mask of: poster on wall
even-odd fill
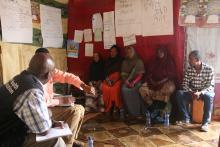
[[[84,42],[91,42],[92,40],[92,29],[84,29]]]
[[[43,47],[48,47],[61,48],[63,44],[63,35],[62,26],[61,13],[61,9],[56,8],[40,4],[40,15],[41,25],[41,29],[43,40]]]
[[[115,3],[115,18],[116,36],[119,37],[128,36],[132,34],[139,35],[141,35],[141,0],[116,0]]]
[[[33,34],[32,23],[31,5],[30,0],[21,1],[5,0],[0,0],[0,7],[2,34],[2,40],[5,42],[25,43],[32,43]]]
[[[86,43],[85,46],[85,56],[88,57],[93,57],[93,44],[91,43]]]
[[[67,57],[72,58],[78,58],[79,56],[79,43],[75,42],[73,41],[75,40],[67,40]]]
[[[142,0],[142,35],[145,36],[149,36],[168,35],[173,35],[173,0]]]
[[[83,31],[81,30],[75,30],[74,35],[74,41],[78,43],[81,43],[83,40]]]
[[[111,12],[104,12],[103,15],[104,31],[103,37],[104,39],[103,38],[104,42],[104,49],[110,49],[112,45],[115,45],[116,43],[115,32],[114,17],[114,11],[109,11]]]

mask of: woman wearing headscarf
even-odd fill
[[[139,116],[143,114],[144,112],[144,103],[140,96],[139,92],[138,90],[141,85],[141,80],[145,71],[144,65],[142,61],[137,55],[134,48],[131,46],[125,48],[125,59],[122,64],[121,73],[121,77],[123,82],[122,91],[122,96],[125,109],[127,112],[129,114],[133,116]]]
[[[92,95],[86,94],[85,110],[88,111],[99,111],[103,112],[104,110],[104,104],[102,99],[101,94],[100,86],[102,82],[104,79],[105,74],[104,69],[105,67],[104,62],[100,54],[96,52],[95,52],[93,56],[93,60],[90,66],[89,84],[89,85],[93,86],[96,90],[96,94],[94,95]]]
[[[141,87],[139,90],[142,97],[148,106],[149,111],[152,113],[152,117],[157,117],[157,115],[159,120],[161,116],[161,112],[157,111],[159,110],[170,111],[168,110],[163,110],[166,109],[164,108],[169,109],[166,107],[169,101],[171,95],[175,90],[176,73],[176,69],[174,61],[171,57],[166,47],[164,46],[158,46],[156,54],[156,58],[149,64],[146,76],[145,82]]]
[[[119,109],[122,107],[121,92],[120,93],[121,86],[120,71],[122,59],[120,55],[120,48],[115,45],[113,45],[110,49],[110,57],[107,62],[105,70],[106,70],[106,75],[105,79],[102,83],[103,100],[104,102],[105,108],[105,112],[113,112],[115,106],[118,110]]]

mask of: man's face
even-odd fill
[[[191,55],[189,57],[189,64],[193,67],[195,67],[200,63],[198,59]]]

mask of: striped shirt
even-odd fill
[[[190,66],[185,72],[183,83],[183,89],[187,91],[194,91],[192,92],[200,91],[204,94],[206,92],[214,92],[214,87],[215,83],[214,78],[214,72],[213,68],[204,63],[202,63],[202,68],[199,74],[197,74],[195,68],[194,68]]]
[[[31,89],[26,91],[18,97],[14,103],[14,105],[13,110],[14,110],[16,115],[27,125],[31,133],[42,133],[50,129],[52,125],[52,122],[50,118],[46,103],[45,102],[42,91],[38,89]]]

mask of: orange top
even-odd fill
[[[73,74],[61,71],[62,70],[55,69],[53,77],[43,86],[44,90],[44,96],[46,100],[47,105],[48,107],[52,107],[57,105],[59,104],[59,100],[55,99],[52,98],[54,97],[53,86],[54,82],[65,83],[67,83],[73,85],[82,90],[83,89],[79,86],[83,83],[78,76],[76,76]]]

